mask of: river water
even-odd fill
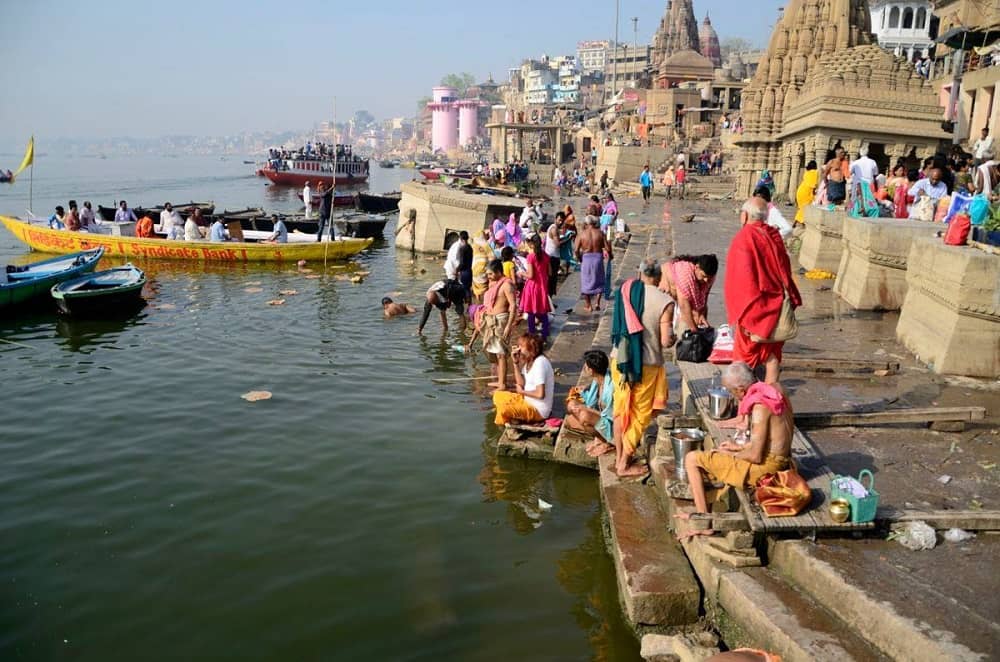
[[[0,660],[212,659],[355,660],[632,660],[639,650],[620,613],[612,564],[604,548],[596,481],[591,472],[493,456],[486,445],[498,435],[485,397],[467,382],[434,382],[474,374],[464,357],[450,348],[461,338],[441,335],[435,313],[423,338],[414,337],[416,318],[382,321],[379,299],[387,293],[416,304],[442,263],[409,257],[385,241],[349,264],[305,274],[282,267],[141,262],[150,280],[149,305],[132,319],[107,322],[71,321],[44,310],[0,317],[0,377],[6,386],[0,413]],[[295,191],[265,186],[239,158],[206,157],[40,158],[34,176],[33,210],[41,215],[72,198],[107,205],[125,197],[132,206],[214,199],[218,208],[256,206],[290,211],[296,204]],[[28,205],[28,179],[0,187],[0,213],[21,214]],[[37,259],[0,228],[0,262]],[[375,169],[372,191],[394,190],[412,171]],[[249,404],[239,397],[249,390],[271,390],[274,399]],[[360,286],[342,276],[355,268],[372,272]],[[287,288],[297,290],[282,307],[265,304]]]

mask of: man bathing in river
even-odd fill
[[[414,307],[404,303],[396,303],[389,297],[383,297],[381,301],[385,318],[391,318],[397,316],[412,314],[417,311]]]
[[[490,361],[497,365],[497,380],[488,385],[501,390],[507,389],[507,357],[510,352],[510,336],[519,318],[514,313],[516,309],[516,301],[513,282],[504,275],[503,263],[497,258],[488,263],[486,271],[491,285],[484,296],[483,312],[481,322],[477,325],[466,349],[467,354],[471,351],[471,347],[478,336],[482,335],[483,347]]]
[[[577,260],[581,265],[581,293],[584,298],[586,312],[601,311],[601,298],[605,288],[605,268],[604,261],[606,257],[610,259],[612,250],[605,236],[598,227],[599,221],[597,217],[587,216],[582,230],[577,240],[576,253]],[[592,305],[592,298],[596,294],[596,305]]]
[[[446,312],[453,305],[460,318],[460,326],[463,331],[465,327],[464,307],[466,302],[465,291],[458,281],[446,280],[435,282],[427,291],[422,315],[416,335],[421,335],[433,308],[438,308],[444,333],[448,331]]]
[[[794,427],[793,412],[790,404],[779,385],[757,381],[750,367],[744,363],[736,362],[727,367],[722,380],[723,385],[739,403],[738,414],[750,418],[750,440],[745,446],[730,441],[722,442],[712,451],[691,451],[684,458],[692,496],[695,504],[696,515],[709,513],[704,482],[721,482],[738,489],[753,487],[762,476],[790,468],[790,448]],[[700,535],[712,535],[714,531],[707,529],[687,532],[682,539]],[[676,518],[686,520],[691,519],[691,514],[683,513]]]

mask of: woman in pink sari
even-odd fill
[[[541,333],[543,340],[547,341],[549,334],[549,315],[550,309],[548,293],[549,259],[542,248],[541,239],[537,234],[528,239],[531,249],[528,255],[525,276],[525,283],[521,296],[521,311],[527,314],[529,334],[535,334],[538,322],[541,322]]]

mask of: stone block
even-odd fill
[[[908,257],[907,290],[896,331],[898,339],[923,362],[937,373],[990,378],[1000,377],[1000,257],[972,247],[947,246],[937,237],[914,240]]]
[[[848,215],[842,210],[829,210],[815,206],[807,206],[804,215],[805,227],[798,259],[801,266],[808,270],[818,269],[835,272],[840,264],[842,251],[843,223]]]
[[[918,221],[858,218],[847,216],[843,222],[843,248],[834,289],[836,293],[854,308],[865,310],[897,310],[901,308],[906,294],[906,277],[907,261],[913,240],[922,237],[932,237],[942,227],[938,224]]]
[[[672,635],[649,634],[642,637],[640,654],[642,658],[648,662],[663,662],[676,660],[680,662],[702,662],[710,657],[719,653],[717,638],[711,633],[706,632]]]
[[[551,457],[554,461],[572,464],[591,469],[597,469],[597,460],[586,453],[586,445],[594,439],[593,435],[585,435],[579,432],[570,430],[564,426],[556,438],[554,450]]]
[[[754,549],[754,534],[750,531],[731,531],[726,533],[723,539],[727,547],[732,550]]]
[[[679,626],[697,622],[700,602],[700,589],[683,550],[668,529],[668,521],[653,488],[639,483],[627,483],[619,481],[613,470],[613,457],[606,456],[600,459],[601,475],[601,493],[610,527],[612,549],[620,594],[627,618],[633,626]]]

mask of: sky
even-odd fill
[[[329,118],[345,119],[364,108],[379,118],[415,115],[416,104],[445,74],[469,71],[482,81],[491,73],[499,83],[523,58],[574,53],[578,40],[611,38],[614,34],[615,0],[578,0],[574,2],[413,0],[350,1],[175,0],[151,3],[128,0],[59,1],[55,0],[0,0],[0,144],[19,144],[29,134],[56,138],[153,137],[165,135],[229,135],[246,131],[303,129]],[[763,47],[786,0],[693,0],[699,24],[707,11],[721,38],[742,37]],[[665,10],[666,0],[621,0],[620,40],[632,42],[631,16],[638,16],[638,42],[648,44]]]

